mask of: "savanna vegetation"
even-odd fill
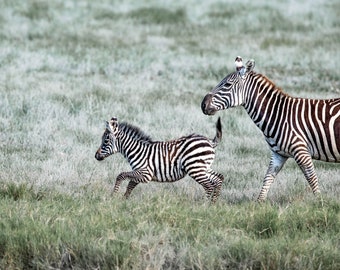
[[[214,169],[226,176],[218,203],[212,205],[205,198],[203,188],[188,177],[173,184],[152,183],[138,186],[127,201],[122,198],[123,190],[116,196],[111,195],[114,179],[119,173],[130,168],[122,156],[116,155],[100,163],[93,157],[100,144],[105,122],[113,116],[137,126],[156,140],[168,140],[194,132],[213,138],[216,118],[203,115],[199,106],[203,96],[234,68],[234,58],[240,54],[244,59],[255,58],[255,70],[264,74],[291,95],[315,98],[340,97],[339,47],[340,43],[340,3],[336,1],[224,1],[120,1],[108,0],[92,1],[2,0],[0,6],[0,269],[340,269],[340,164],[315,162],[322,193],[322,198],[314,198],[302,173],[293,160],[288,161],[272,186],[266,204],[255,203],[269,160],[269,150],[260,133],[241,107],[220,112],[223,126],[223,138],[217,149]]]

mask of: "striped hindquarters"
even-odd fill
[[[307,99],[297,99],[295,113],[295,118],[294,114],[290,122],[298,134],[304,135],[311,155],[315,159],[331,162],[340,162],[340,99],[327,100]]]
[[[150,145],[149,162],[150,169],[154,171],[155,178],[159,181],[165,182],[168,181],[176,181],[184,177],[187,173],[192,174],[199,174],[200,172],[205,173],[213,161],[215,154],[212,142],[203,136],[193,134],[186,137],[183,137],[177,140],[166,142],[158,142]]]
[[[281,107],[276,109],[260,108],[267,113],[262,113],[262,117],[254,120],[262,130],[273,150],[274,151],[282,152],[288,155],[292,155],[299,150],[299,147],[306,148],[312,158],[315,159],[330,162],[340,162],[340,99],[328,100],[293,98],[288,97]],[[275,108],[277,106],[272,104],[271,108]]]

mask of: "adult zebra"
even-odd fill
[[[124,196],[127,198],[135,187],[140,183],[146,183],[151,181],[164,182],[173,182],[181,179],[187,174],[197,182],[202,185],[208,198],[215,202],[220,193],[222,183],[224,179],[223,175],[215,172],[210,168],[215,156],[215,148],[221,140],[222,136],[221,122],[219,117],[216,126],[216,137],[212,140],[200,135],[193,134],[174,140],[165,142],[153,141],[138,128],[126,123],[118,123],[117,118],[112,118],[106,125],[105,131],[102,137],[102,141],[101,145],[95,154],[95,158],[99,161],[117,152],[121,153],[128,161],[133,170],[129,172],[123,172],[118,175],[114,188],[114,192],[118,191],[122,181],[129,177],[130,181]]]
[[[250,60],[243,67],[241,56],[235,59],[236,71],[228,75],[209,93],[205,96],[201,104],[201,108],[204,114],[213,115],[218,111],[237,106],[243,106],[255,124],[263,133],[272,153],[268,169],[264,179],[262,188],[258,197],[258,201],[265,201],[270,186],[288,158],[293,157],[304,174],[314,194],[319,192],[318,179],[311,159],[315,159],[330,162],[340,162],[340,98],[328,99],[314,99],[294,98],[285,93],[271,81],[263,75],[254,72],[255,60]]]

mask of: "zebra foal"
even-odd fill
[[[221,140],[222,136],[221,122],[219,117],[216,126],[216,137],[212,140],[200,135],[193,134],[174,140],[164,142],[160,141],[154,141],[138,128],[127,123],[118,123],[117,118],[113,118],[108,122],[106,122],[106,128],[102,137],[102,141],[101,145],[95,154],[95,158],[100,161],[113,154],[119,152],[126,158],[132,169],[132,171],[120,173],[117,177],[114,188],[114,192],[118,192],[121,182],[126,179],[130,179],[124,196],[127,198],[135,187],[140,183],[147,183],[151,181],[164,182],[173,182],[181,179],[187,174],[197,182],[202,185],[208,198],[215,202],[220,193],[221,187],[224,179],[223,175],[213,171],[210,167],[215,157],[215,148]]]
[[[254,60],[249,61],[243,66],[241,57],[237,57],[235,61],[236,71],[228,75],[209,93],[205,96],[201,104],[201,108],[204,114],[213,115],[218,111],[237,106],[243,106],[255,124],[262,132],[271,150],[271,157],[268,169],[264,179],[262,187],[257,201],[265,201],[270,186],[288,158],[294,158],[304,174],[314,194],[319,192],[318,180],[312,160],[313,159],[329,162],[340,162],[340,98],[328,99],[309,99],[292,97],[285,93],[266,77],[253,71],[255,64]]]

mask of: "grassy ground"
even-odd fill
[[[80,197],[42,192],[33,192],[28,186],[18,186],[8,185],[1,189],[2,218],[0,239],[2,259],[1,263],[4,268],[37,268],[44,269],[48,267],[67,269],[71,266],[75,269],[261,269],[337,269],[339,265],[338,249],[339,241],[339,217],[340,207],[338,201],[327,199],[321,203],[313,199],[303,200],[296,200],[289,204],[265,204],[245,203],[227,204],[222,200],[215,205],[210,205],[200,200],[188,199],[185,193],[169,191],[160,191],[154,195],[138,194],[129,201],[111,197],[106,191],[99,192],[98,188],[93,191],[88,190]]]
[[[267,204],[255,204],[269,160],[269,150],[260,133],[241,107],[222,112],[223,137],[213,168],[226,176],[222,193],[217,205],[209,205],[204,199],[203,188],[188,178],[174,184],[152,184],[138,186],[128,201],[111,196],[112,183],[119,172],[129,169],[128,164],[118,155],[99,163],[93,157],[99,145],[105,121],[113,116],[136,125],[157,140],[167,140],[194,132],[213,137],[216,117],[207,117],[201,112],[200,103],[204,95],[234,68],[233,63],[237,55],[257,60],[255,70],[266,75],[291,95],[318,98],[340,97],[339,51],[340,39],[339,3],[335,0],[306,2],[258,1],[235,2],[231,1],[186,1],[182,3],[167,1],[42,1],[4,1],[0,3],[0,132],[0,269],[46,268],[101,269],[339,269],[340,181],[339,165],[315,162],[324,200],[314,199],[300,170],[292,160],[287,163],[270,190]]]

